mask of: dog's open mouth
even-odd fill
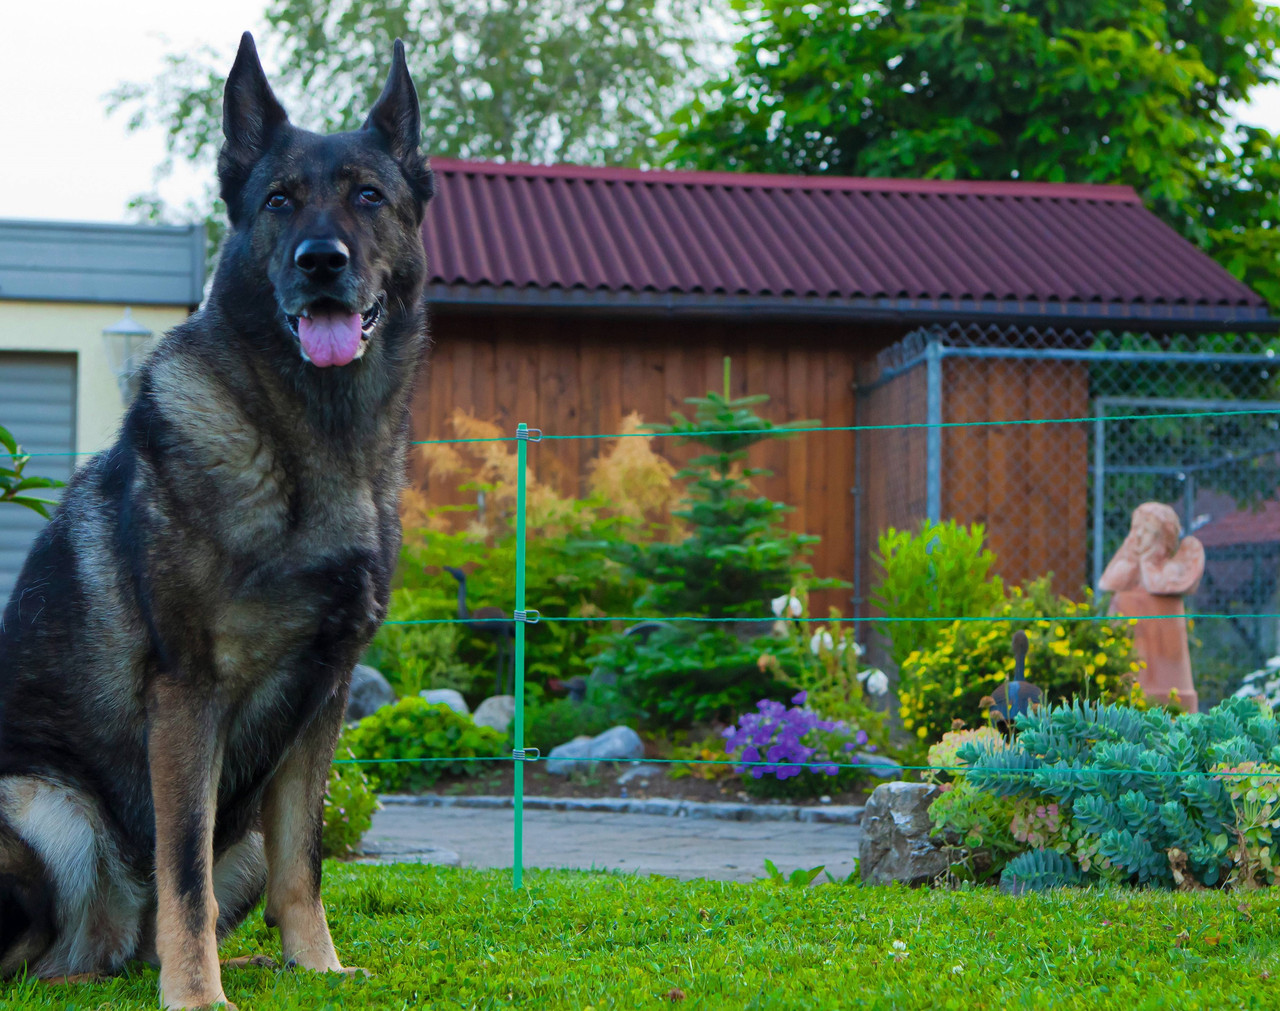
[[[303,357],[309,362],[319,367],[348,364],[364,355],[370,336],[378,326],[384,311],[385,297],[381,292],[363,312],[353,312],[336,301],[321,299],[308,305],[300,315],[285,314],[287,325],[299,342]]]

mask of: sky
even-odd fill
[[[228,67],[241,32],[259,27],[264,0],[215,0],[205,3],[177,0],[65,0],[48,9],[40,2],[6,4],[0,60],[0,153],[0,217],[115,222],[129,220],[128,199],[154,188],[153,171],[164,157],[163,131],[157,127],[129,134],[123,114],[107,116],[104,95],[122,81],[150,81],[160,71],[164,54],[204,43],[226,53]],[[1280,86],[1260,91],[1248,106],[1233,111],[1243,121],[1280,131]],[[181,169],[159,186],[160,194],[175,206],[197,196],[209,182]]]

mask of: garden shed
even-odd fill
[[[927,428],[948,422],[1087,417],[1098,394],[1089,352],[1199,354],[1201,335],[1266,333],[1276,326],[1266,302],[1150,213],[1132,189],[1120,186],[776,176],[479,163],[435,159],[438,193],[424,221],[435,348],[415,406],[414,439],[450,438],[449,414],[458,407],[513,431],[520,421],[556,434],[612,433],[632,410],[648,421],[665,421],[684,399],[721,386],[723,356],[732,356],[734,393],[769,393],[765,414],[777,420],[814,419],[826,426],[915,425],[887,433],[829,432],[758,446],[759,462],[774,472],[762,490],[794,506],[792,524],[823,539],[814,560],[817,573],[850,581],[857,601],[866,596],[870,555],[878,529],[931,516],[985,521],[1007,577],[1020,578],[1054,571],[1063,585],[1085,583],[1101,540],[1092,536],[1094,431],[1085,425],[980,429]],[[542,444],[532,455],[541,477],[578,492],[600,443],[584,440]],[[450,489],[425,487],[432,502],[456,501]]]

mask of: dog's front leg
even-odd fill
[[[225,1003],[217,954],[216,927],[218,910],[213,888],[212,842],[221,754],[218,714],[207,693],[189,686],[162,681],[153,686],[148,699],[148,751],[156,830],[156,878],[157,888],[156,949],[160,962],[160,997],[165,1008],[195,1008]]]
[[[321,838],[323,826],[323,799],[347,693],[339,691],[322,708],[268,784],[263,804],[263,830],[268,871],[265,915],[267,923],[279,926],[284,963],[319,971],[343,971],[333,945],[321,896]]]

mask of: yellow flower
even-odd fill
[[[1105,653],[1100,651],[1095,655],[1094,661],[1097,666],[1105,666],[1107,662],[1108,658]]]
[[[922,739],[926,738],[928,734],[928,730],[927,727],[922,725],[916,731],[917,736]]]
[[[1095,672],[1096,667],[1092,664],[1086,664],[1084,669],[1086,676],[1092,676]]]

